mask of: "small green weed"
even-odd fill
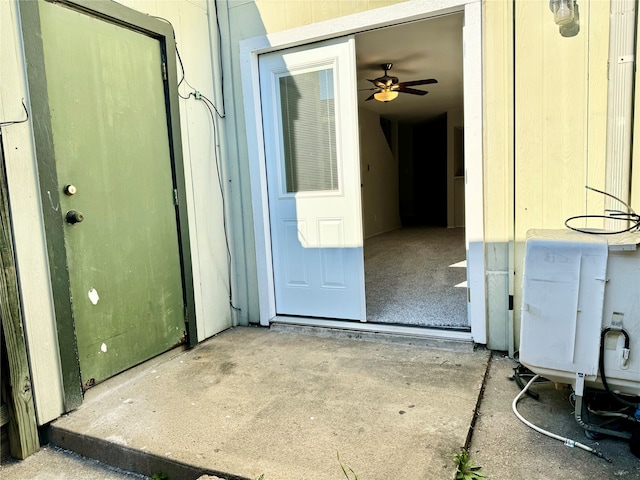
[[[153,480],[169,480],[169,479],[168,475],[162,472],[160,472],[153,474],[152,477]]]
[[[358,480],[358,476],[357,475],[351,467],[347,466],[345,467],[341,461],[339,455],[338,451],[337,454],[337,458],[340,465],[342,471],[344,475],[347,479],[351,480],[352,478],[350,475],[353,474],[353,479],[354,480]]]
[[[357,475],[351,467],[343,465],[343,464],[340,459],[339,454],[337,451],[337,458],[341,469],[345,477],[349,480],[359,480]],[[262,474],[255,480],[264,480],[264,474]],[[154,475],[154,480],[155,480],[155,476]]]
[[[463,447],[460,453],[454,454],[454,458],[457,468],[455,480],[477,480],[486,478],[485,474],[479,471],[482,467],[474,465],[467,452]]]

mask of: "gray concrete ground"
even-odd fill
[[[169,480],[198,478],[204,472],[225,478],[254,479],[264,473],[264,479],[344,479],[335,453],[364,480],[414,479],[445,480],[454,479],[453,455],[466,441],[486,372],[486,383],[469,451],[488,479],[640,479],[640,462],[630,452],[625,441],[602,439],[597,447],[614,461],[610,464],[582,450],[571,449],[526,427],[512,414],[511,403],[519,388],[508,380],[515,362],[495,354],[487,371],[489,353],[442,343],[437,347],[385,341],[368,341],[239,327],[185,352],[170,352],[90,390],[83,407],[54,423],[52,439],[94,458],[151,476],[162,471],[169,474]],[[109,479],[139,478],[50,447],[24,461],[0,467],[1,479]],[[541,400],[526,398],[520,402],[521,414],[545,428],[591,445],[573,419],[567,391],[557,391],[551,386],[536,386]]]
[[[561,442],[540,434],[523,424],[513,413],[511,405],[520,388],[514,382],[509,380],[516,362],[494,353],[488,373],[486,385],[469,450],[472,459],[493,480],[511,480],[515,479],[542,480],[558,479],[571,480],[640,479],[640,460],[631,453],[627,442],[609,437],[596,441],[587,439],[583,432],[574,419],[574,410],[568,398],[571,392],[567,389],[557,390],[553,384],[538,385],[531,388],[540,395],[538,400],[525,396],[518,402],[518,410],[527,420],[546,430],[597,449],[613,461],[609,463],[581,449],[567,447]]]
[[[45,446],[38,452],[22,461],[12,459],[5,464],[0,465],[0,478],[8,480],[77,480],[81,479],[102,480],[149,480],[149,477],[125,471],[53,446]]]

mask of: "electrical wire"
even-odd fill
[[[600,339],[599,360],[599,371],[602,382],[605,389],[615,400],[624,405],[640,409],[640,404],[637,402],[631,402],[623,398],[610,389],[605,375],[604,354],[605,354],[604,347],[606,335],[611,331],[623,334],[625,338],[624,348],[628,351],[630,344],[630,338],[628,333],[623,329],[615,329],[608,327],[602,330]]]
[[[214,0],[214,4],[215,18],[217,30],[218,38],[218,57],[222,62],[222,37],[219,19],[218,0]],[[222,119],[226,115],[226,111],[224,89],[224,72],[221,64],[220,67],[220,87],[222,106]]]
[[[241,309],[235,306],[233,302],[232,275],[232,271],[231,267],[232,259],[228,235],[228,229],[226,217],[226,211],[225,200],[222,176],[219,161],[219,156],[215,152],[216,168],[218,181],[220,190],[222,206],[223,229],[224,231],[225,244],[227,253],[227,262],[229,281],[229,301],[231,308],[237,311],[241,311]],[[217,139],[218,132],[216,125],[216,121],[214,113],[215,108],[206,101],[202,102],[206,107],[209,113],[214,130],[214,134],[217,144],[218,138]],[[202,96],[201,98],[206,98]]]
[[[197,91],[186,79],[185,71],[183,62],[177,46],[177,41],[174,41],[175,45],[176,55],[180,66],[181,72],[181,77],[177,85],[178,95],[183,99],[187,100],[193,95],[195,95]],[[193,90],[185,96],[182,95],[179,90],[180,87],[183,82]],[[175,32],[174,37],[175,39]]]
[[[175,47],[176,55],[180,69],[180,78],[177,84],[178,96],[186,101],[192,97],[198,100],[205,99],[217,114],[219,118],[225,118],[224,89],[224,85],[222,71],[222,67],[220,70],[220,84],[222,100],[222,114],[218,109],[213,102],[202,94],[192,85],[187,80],[183,61],[178,48],[178,44],[173,24],[166,18],[158,16],[151,16],[165,22],[171,27]],[[215,5],[216,18],[216,22],[218,33],[219,43],[218,41],[219,51],[219,56],[221,59],[221,38],[220,27],[218,17],[217,2]],[[180,86],[184,83],[192,90],[185,95],[180,93]]]
[[[635,230],[640,231],[640,216],[634,211],[632,207],[622,200],[613,195],[589,186],[585,186],[586,189],[596,192],[609,197],[621,203],[627,208],[628,212],[624,212],[619,210],[605,210],[606,215],[580,215],[571,217],[565,220],[565,226],[572,230],[588,234],[611,235],[634,231]],[[623,229],[613,231],[595,230],[571,226],[570,222],[577,220],[595,219],[593,218],[627,222],[632,222],[630,227]]]
[[[551,438],[561,441],[568,447],[577,447],[604,459],[611,464],[611,459],[607,458],[600,452],[588,446],[574,440],[556,434],[543,429],[537,426],[523,417],[517,410],[517,405],[520,400],[525,394],[534,382],[536,382],[541,375],[535,374],[527,384],[524,389],[520,391],[518,395],[514,399],[512,403],[512,409],[517,418],[526,425],[536,431]]]
[[[22,98],[21,102],[26,115],[24,119],[0,122],[0,128],[6,126],[8,126],[27,122],[29,119],[29,112],[25,104],[24,98]]]
[[[168,23],[171,27],[173,35],[176,54],[180,68],[180,79],[177,84],[178,96],[186,101],[192,98],[202,101],[207,109],[210,116],[214,133],[214,141],[215,145],[219,145],[218,131],[216,120],[216,114],[221,120],[226,117],[224,106],[224,94],[222,76],[221,72],[221,90],[223,106],[223,113],[220,113],[214,103],[188,82],[182,58],[180,54],[173,24],[168,19],[158,16],[153,17]],[[222,211],[223,227],[227,257],[227,266],[229,282],[229,303],[232,309],[236,311],[241,311],[241,308],[235,306],[233,302],[232,273],[232,256],[230,247],[226,214],[226,207],[223,183],[219,155],[214,147],[214,152],[218,182],[219,186],[222,206]],[[184,83],[192,90],[185,95],[180,93],[180,86]],[[218,31],[220,37],[220,30],[216,3],[216,20]]]

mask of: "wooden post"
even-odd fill
[[[0,132],[0,315],[8,359],[9,377],[7,384],[7,404],[9,412],[9,439],[11,455],[16,458],[23,459],[39,450],[39,441],[25,339],[24,335],[13,246],[7,182],[1,131]],[[3,383],[8,379],[2,378]]]

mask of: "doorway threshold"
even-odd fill
[[[474,346],[473,338],[470,331],[450,330],[376,323],[293,316],[276,316],[271,320],[270,327],[273,330],[306,332],[312,334],[323,336],[333,336],[374,341],[385,341],[418,344],[440,348],[452,349],[473,350]]]

